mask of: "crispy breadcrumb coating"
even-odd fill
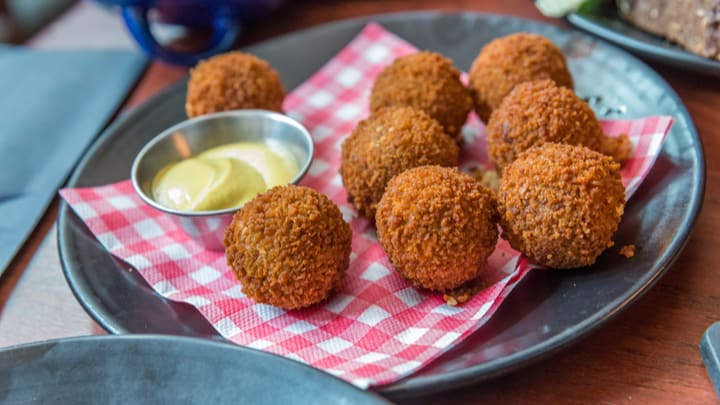
[[[267,62],[255,56],[237,51],[214,56],[200,63],[191,70],[186,99],[186,113],[190,118],[215,112],[239,109],[262,109],[282,112],[282,105],[285,94],[279,75]]]
[[[632,157],[633,149],[632,143],[627,134],[622,134],[616,137],[604,136],[600,148],[600,152],[613,158],[617,162],[622,164]]]
[[[414,286],[445,292],[460,286],[467,281],[477,278],[485,268],[488,258],[495,248],[498,235],[494,196],[472,177],[456,169],[437,166],[424,166],[408,170],[394,177],[389,183],[377,209],[376,219],[378,239],[394,268]]]
[[[370,108],[372,113],[389,106],[409,106],[423,111],[439,122],[449,136],[459,143],[461,139],[460,132],[472,107],[472,100],[469,93],[460,80],[460,71],[453,66],[452,61],[437,53],[425,51],[398,58],[381,72],[376,79],[370,97]]]
[[[481,168],[477,168],[469,172],[470,176],[471,175],[486,188],[496,193],[499,183],[499,175],[497,170],[486,170]]]
[[[227,262],[242,285],[242,291],[253,300],[286,309],[300,309],[324,300],[343,278],[348,267],[351,250],[351,231],[337,206],[326,196],[310,188],[289,185],[275,187],[256,197],[237,212],[226,232],[224,240]]]
[[[549,79],[561,86],[573,89],[573,81],[565,57],[560,49],[549,40],[541,35],[525,33],[517,33],[493,40],[484,46],[472,64],[469,74],[469,86],[476,111],[480,118],[487,123],[491,113],[513,89],[517,85],[526,81]]]
[[[443,132],[442,127],[433,119],[423,112],[409,107],[389,107],[378,111],[365,120],[361,121],[350,136],[345,140],[342,146],[340,172],[349,200],[363,217],[374,219],[376,206],[382,196],[388,181],[394,176],[410,168],[426,165],[458,166],[459,147]]]
[[[500,180],[498,195],[498,209],[504,238],[516,249],[536,263],[554,268],[573,268],[591,265],[604,250],[613,245],[612,237],[621,219],[625,207],[624,190],[620,175],[620,165],[608,157],[585,147],[561,144],[546,143],[521,153],[517,160],[508,166]]]
[[[594,113],[587,103],[578,97],[569,89],[557,86],[550,80],[524,82],[515,88],[492,114],[487,126],[487,139],[489,156],[500,172],[509,164],[516,159],[521,152],[544,142],[562,143],[585,146],[593,150],[600,151],[605,137],[602,129]]]

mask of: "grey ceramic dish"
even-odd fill
[[[605,6],[589,14],[570,14],[567,18],[568,22],[578,28],[611,42],[636,54],[660,63],[689,71],[701,73],[720,78],[720,61],[702,57],[686,50],[680,46],[672,43],[667,40],[644,31],[626,22],[618,16],[616,11]]]
[[[625,52],[583,34],[513,17],[470,13],[454,14],[426,12],[377,16],[334,23],[274,39],[247,49],[266,59],[279,70],[287,89],[292,89],[305,80],[351,40],[368,21],[375,21],[421,48],[439,51],[452,58],[460,68],[467,70],[481,46],[493,38],[517,31],[533,31],[548,36],[567,52],[579,95],[591,98],[598,113],[616,118],[663,114],[672,115],[676,121],[663,148],[663,152],[648,178],[630,201],[615,240],[618,247],[631,242],[640,247],[632,261],[619,256],[617,247],[606,252],[592,268],[563,272],[535,271],[519,284],[491,320],[467,340],[415,375],[377,390],[391,397],[415,396],[466,385],[512,371],[561,350],[607,322],[643,294],[665,273],[683,249],[700,208],[704,190],[705,170],[702,147],[689,114],[670,86],[645,64]],[[65,203],[60,208],[58,232],[59,251],[67,280],[83,307],[111,333],[161,333],[222,339],[201,315],[190,305],[167,300],[155,293],[136,272],[125,272],[126,266],[107,253]],[[165,90],[107,130],[82,160],[68,185],[72,186],[94,186],[126,179],[133,157],[151,135],[183,119],[185,83],[181,81]]]
[[[156,404],[315,404],[319,403],[380,405],[390,403],[377,395],[366,392],[330,375],[300,363],[260,351],[201,339],[173,336],[130,335],[69,338],[0,349],[0,401],[4,404]]]

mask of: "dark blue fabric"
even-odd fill
[[[128,51],[41,51],[11,47],[0,47],[0,275],[32,231],[80,157],[118,108],[146,65],[146,59],[139,53]]]

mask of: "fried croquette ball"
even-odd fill
[[[546,143],[521,153],[517,160],[510,164],[501,178],[498,193],[498,208],[503,237],[516,249],[536,263],[553,268],[573,268],[591,265],[602,252],[613,245],[612,237],[618,227],[625,207],[624,190],[620,175],[620,165],[609,157],[582,146]]]
[[[633,145],[627,134],[622,134],[616,137],[604,136],[602,142],[600,149],[600,152],[613,158],[618,163],[622,164],[630,159],[633,153]]]
[[[216,112],[239,109],[262,109],[282,112],[282,105],[285,94],[279,75],[267,62],[255,56],[237,51],[214,56],[200,63],[190,71],[186,100],[186,113],[190,118]]]
[[[484,46],[472,65],[469,74],[469,88],[471,92],[476,112],[483,121],[487,123],[491,113],[513,89],[517,85],[527,81],[547,79],[553,80],[558,85],[572,89],[573,83],[565,57],[560,49],[549,40],[541,35],[525,33],[517,33],[493,40]]]
[[[541,143],[548,142],[585,146],[593,150],[601,151],[604,137],[603,131],[594,113],[587,103],[578,97],[569,89],[557,86],[550,80],[524,82],[515,88],[492,114],[486,129],[489,156],[499,171],[515,160],[521,152]]]
[[[351,229],[343,219],[340,210],[327,196],[307,187],[289,185],[275,187],[256,197],[241,208],[235,215],[225,234],[224,242],[227,262],[242,285],[242,292],[257,302],[272,305],[289,310],[303,308],[324,300],[343,278],[348,267],[351,250]]]
[[[389,106],[409,106],[423,111],[440,123],[448,135],[459,143],[460,132],[472,107],[472,101],[468,91],[460,81],[460,71],[455,68],[450,60],[437,53],[424,51],[395,59],[393,63],[385,68],[378,76],[373,86],[370,98],[370,110],[374,112]]]
[[[456,169],[437,166],[423,166],[406,171],[394,177],[389,183],[377,209],[376,219],[378,239],[394,268],[414,286],[439,291],[448,291],[478,277],[485,268],[488,258],[495,248],[498,236],[494,196],[471,176],[463,173]]]
[[[340,172],[343,182],[348,194],[348,199],[363,217],[374,219],[376,206],[382,196],[388,181],[394,176],[410,168],[426,165],[458,166],[459,147],[443,132],[442,127],[433,119],[423,112],[409,107],[389,107],[372,114],[368,119],[360,122],[353,132],[345,141],[342,146]]]

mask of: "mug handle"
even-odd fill
[[[148,17],[149,7],[138,5],[128,5],[122,7],[122,16],[132,35],[142,48],[151,55],[155,56],[169,63],[189,66],[193,66],[202,59],[206,59],[218,53],[230,50],[240,31],[239,23],[230,17],[229,13],[221,9],[214,16],[212,27],[212,37],[205,49],[192,53],[180,52],[169,49],[157,42],[150,29],[150,24]]]

